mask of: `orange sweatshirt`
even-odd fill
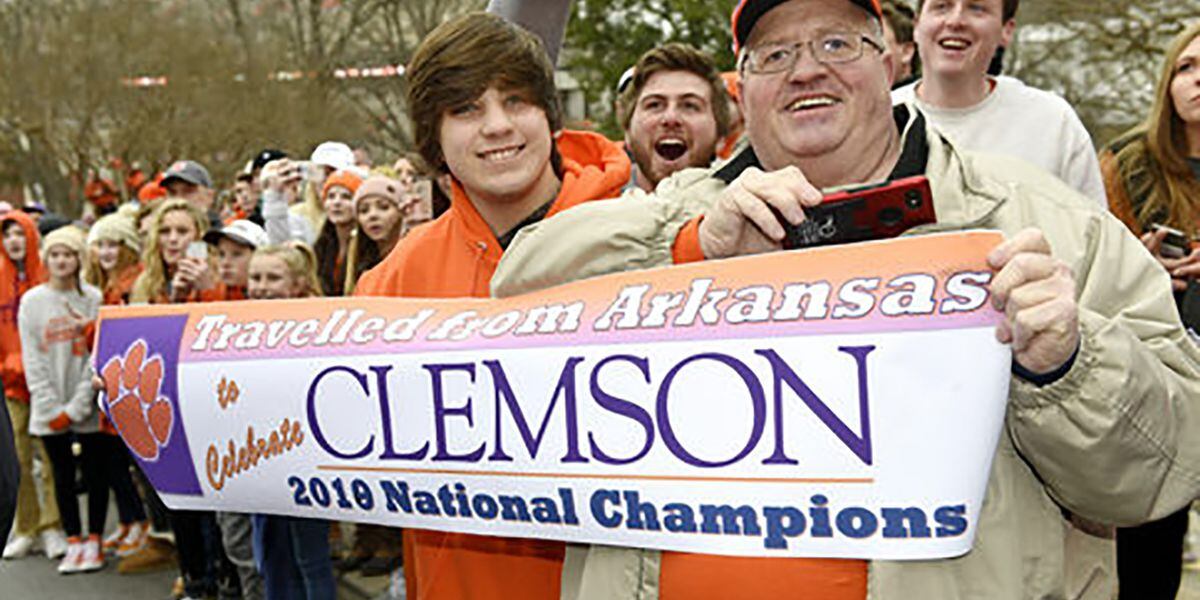
[[[39,236],[36,225],[30,216],[20,211],[11,211],[0,216],[0,225],[7,226],[8,222],[17,222],[24,233],[26,248],[22,271],[5,250],[0,252],[0,376],[3,380],[5,398],[29,403],[29,394],[25,378],[17,321],[18,309],[21,297],[31,288],[48,280],[39,253]]]

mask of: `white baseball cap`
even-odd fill
[[[338,170],[346,170],[355,167],[355,157],[352,149],[345,143],[333,141],[326,141],[317,146],[309,160],[314,164],[328,166]]]
[[[248,220],[242,219],[233,222],[219,229],[208,231],[204,236],[204,241],[215,246],[221,238],[228,238],[236,243],[256,249],[267,246],[269,242],[268,236],[262,227]]]

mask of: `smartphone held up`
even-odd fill
[[[1184,257],[1191,253],[1193,245],[1185,233],[1177,229],[1159,223],[1155,223],[1150,226],[1151,233],[1158,233],[1165,230],[1165,236],[1159,248],[1159,254],[1164,258],[1175,259],[1179,259]]]

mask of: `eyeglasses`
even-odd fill
[[[843,32],[827,32],[814,39],[805,42],[764,44],[747,50],[743,58],[743,65],[753,74],[772,74],[791,70],[799,59],[802,47],[807,46],[817,62],[824,64],[836,64],[852,62],[862,57],[865,45],[869,45],[882,53],[884,48],[872,39],[859,33]]]

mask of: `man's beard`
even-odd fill
[[[659,174],[653,171],[654,158],[658,155],[653,145],[643,148],[636,144],[631,144],[632,154],[634,162],[643,178],[650,183],[652,188],[657,186],[662,179],[666,179],[676,171],[688,168],[701,168],[709,166],[715,157],[715,148],[711,149],[706,156],[696,154],[682,166],[675,171]],[[692,152],[695,146],[689,145],[687,152]]]

